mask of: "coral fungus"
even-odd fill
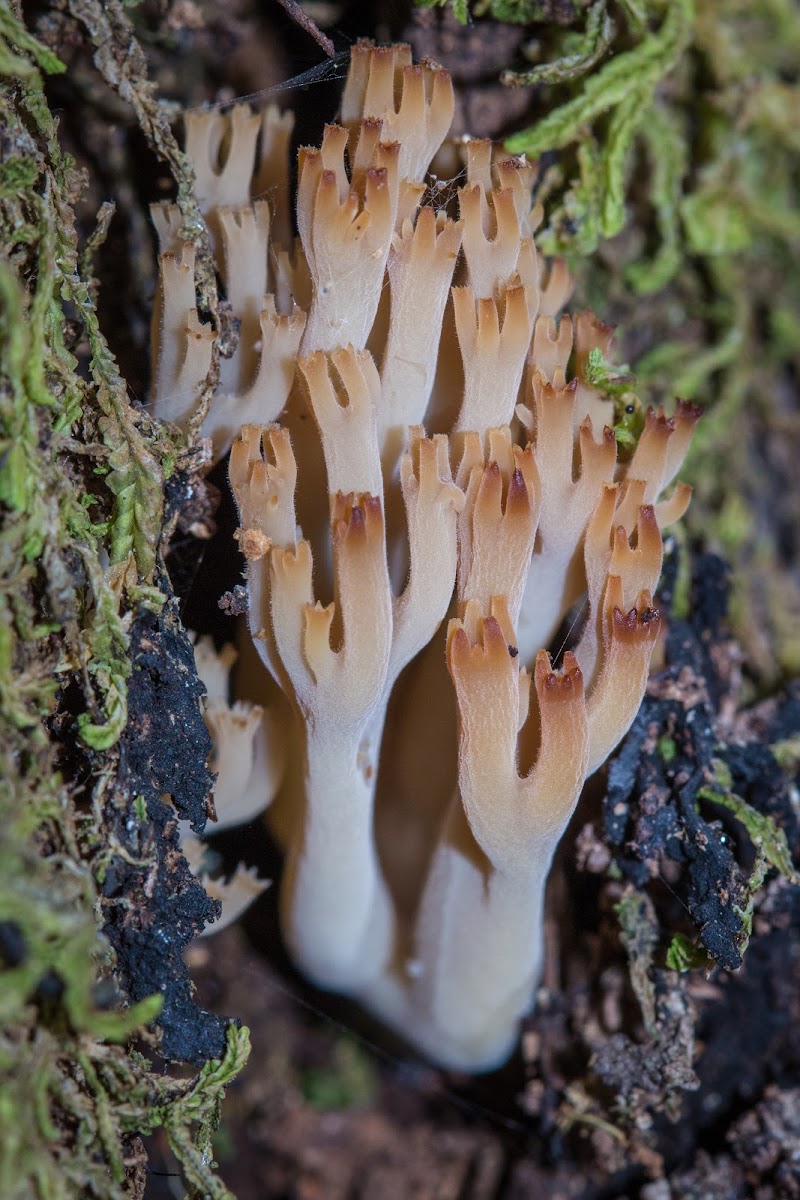
[[[202,428],[217,460],[230,449],[230,481],[240,515],[239,546],[246,559],[250,645],[244,632],[239,686],[250,700],[229,711],[218,676],[207,720],[217,739],[218,805],[248,815],[257,796],[285,853],[280,906],[285,940],[300,968],[316,983],[355,996],[434,1060],[459,1069],[487,1070],[504,1061],[532,999],[541,964],[543,896],[550,862],[588,776],[605,761],[637,715],[661,621],[652,599],[662,564],[661,528],[686,510],[689,489],[673,484],[698,414],[680,403],[674,416],[650,411],[632,456],[618,456],[612,402],[592,382],[588,359],[608,350],[611,331],[590,314],[559,317],[571,289],[563,263],[545,264],[532,239],[540,214],[532,200],[536,172],[531,162],[499,156],[486,140],[462,145],[466,170],[455,213],[435,206],[425,175],[445,141],[454,109],[449,74],[430,62],[412,65],[408,46],[355,45],[338,124],[326,127],[321,147],[299,150],[295,242],[290,235],[286,156],[292,119],[270,107],[261,118],[242,107],[187,117],[187,147],[238,340],[220,363],[220,384]],[[187,426],[211,360],[214,333],[194,310],[192,246],[180,245],[176,213],[166,205],[154,214],[162,248],[153,401],[158,416]],[[558,667],[546,652],[566,615],[580,605],[585,624]]]

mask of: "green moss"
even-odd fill
[[[665,735],[658,739],[658,751],[663,761],[668,764],[674,760],[677,755],[677,746],[673,738]]]
[[[127,629],[139,606],[157,609],[164,598],[153,582],[163,519],[164,463],[172,470],[180,448],[129,402],[125,383],[100,328],[86,272],[106,218],[81,256],[73,213],[81,179],[61,149],[44,94],[41,71],[64,71],[56,56],[33,39],[7,6],[0,6],[0,106],[5,116],[0,168],[0,543],[0,928],[5,966],[0,994],[0,1195],[6,1200],[95,1198],[122,1200],[143,1177],[143,1161],[135,1155],[133,1137],[162,1126],[191,1186],[219,1200],[230,1195],[213,1172],[209,1145],[223,1090],[248,1055],[247,1030],[229,1029],[227,1054],[189,1080],[158,1072],[128,1047],[131,1038],[157,1019],[163,999],[157,993],[126,1009],[115,992],[112,954],[97,930],[103,874],[115,855],[103,818],[106,795],[118,787],[114,747],[127,720],[127,683],[131,670]],[[64,744],[75,730],[88,748],[79,794],[62,780],[51,721],[62,722]],[[85,371],[64,337],[68,318],[79,323],[88,351]],[[68,709],[58,703],[64,688],[71,689]]]
[[[697,798],[725,808],[733,814],[743,827],[756,851],[756,857],[745,887],[744,903],[734,907],[742,920],[743,929],[737,945],[743,955],[747,948],[752,930],[752,919],[758,894],[771,867],[791,883],[800,886],[800,871],[794,866],[785,831],[769,816],[758,811],[733,791],[730,770],[722,760],[714,760],[715,774],[714,784],[698,789]]]
[[[525,71],[505,71],[501,78],[505,84],[513,86],[529,86],[535,84],[551,84],[568,82],[582,77],[598,63],[609,47],[615,35],[616,28],[608,12],[605,0],[595,0],[588,11],[584,32],[564,34],[562,45],[563,55],[549,62],[541,63]]]
[[[674,194],[675,168],[680,159],[675,146],[674,129],[668,117],[659,112],[658,89],[679,64],[691,37],[693,7],[690,0],[676,0],[668,5],[648,4],[648,15],[657,14],[660,23],[654,30],[628,10],[625,36],[632,45],[608,57],[601,67],[597,65],[612,45],[614,27],[606,3],[590,7],[576,59],[574,34],[564,34],[556,59],[535,69],[532,76],[504,76],[508,82],[562,82],[582,78],[575,96],[557,104],[535,124],[507,139],[506,147],[511,153],[531,155],[578,146],[579,179],[566,189],[561,209],[556,208],[541,241],[547,251],[588,254],[596,249],[601,237],[615,237],[626,223],[626,197],[631,151],[637,139],[645,136],[652,156],[661,158],[661,141],[667,145],[671,167],[659,176],[657,200],[662,224],[668,236],[675,226],[669,203]],[[579,150],[588,144],[595,147],[592,168]],[[658,270],[664,274],[663,258]],[[661,254],[671,252],[667,244]]]
[[[469,19],[469,11],[468,0],[418,0],[419,6],[429,8],[443,8],[449,5],[455,16],[457,21],[461,24],[466,24]]]
[[[779,765],[786,770],[796,770],[800,765],[800,734],[792,738],[786,739],[774,744],[771,749]]]
[[[767,864],[780,872],[791,883],[800,885],[800,872],[794,867],[785,832],[772,818],[759,812],[732,791],[732,782],[726,765],[719,760],[715,760],[717,773],[714,786],[707,786],[698,790],[698,799],[712,802],[728,809],[743,826],[756,850],[763,856]]]
[[[632,456],[644,428],[645,418],[644,408],[634,388],[636,381],[627,364],[618,366],[606,360],[599,349],[592,349],[589,354],[584,370],[585,381],[613,403],[613,421],[612,426],[618,446],[618,453],[621,460],[627,460]]]
[[[542,8],[540,0],[476,0],[470,5],[469,0],[416,0],[417,6],[429,8],[442,8],[449,7],[460,24],[467,24],[472,14],[477,17],[489,16],[498,21],[521,24],[536,20]]]
[[[369,1106],[374,1097],[376,1084],[374,1069],[370,1060],[358,1043],[351,1038],[341,1037],[333,1047],[333,1063],[327,1068],[311,1068],[304,1073],[301,1084],[304,1098],[312,1107],[323,1110],[338,1110]]]
[[[702,967],[708,967],[712,965],[704,949],[682,933],[677,933],[672,939],[666,955],[666,965],[669,969],[680,972]]]

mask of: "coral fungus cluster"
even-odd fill
[[[240,515],[239,544],[247,563],[249,637],[243,633],[235,704],[228,703],[218,663],[208,717],[217,745],[217,809],[228,824],[263,807],[286,856],[280,896],[284,936],[298,966],[316,983],[356,997],[434,1060],[459,1069],[488,1070],[509,1054],[540,975],[544,889],[549,865],[588,775],[601,765],[627,730],[639,707],[661,621],[651,599],[662,566],[661,528],[682,516],[690,495],[680,483],[664,498],[687,450],[697,413],[681,404],[673,417],[650,411],[633,454],[619,461],[612,401],[593,384],[589,364],[608,351],[612,331],[587,313],[559,318],[571,286],[563,263],[545,264],[534,245],[533,164],[497,155],[489,141],[446,144],[454,104],[450,76],[431,62],[412,66],[408,46],[354,48],[338,125],[326,127],[321,147],[299,150],[295,240],[287,179],[291,117],[270,107],[261,117],[244,108],[187,115],[187,148],[238,340],[220,359],[220,383],[203,426],[217,460],[230,450],[230,481]],[[196,314],[192,248],[180,243],[177,211],[165,205],[154,214],[162,248],[153,408],[161,418],[186,425],[211,362],[214,333]],[[441,154],[463,156],[463,185],[446,198],[426,174]],[[579,610],[586,619],[558,667],[546,652],[566,615]]]

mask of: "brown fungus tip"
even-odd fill
[[[686,420],[695,423],[700,420],[704,411],[701,406],[690,400],[678,397],[676,400],[676,417],[682,420]]]
[[[651,406],[648,408],[646,416],[646,428],[656,431],[662,434],[669,434],[675,429],[675,422],[674,418],[667,415],[663,407],[655,408]]]
[[[660,627],[660,611],[649,604],[649,593],[643,593],[640,599],[640,608],[633,607],[625,613],[615,604],[612,616],[613,630],[614,636],[625,644],[631,644],[644,640],[648,640],[657,634]]]

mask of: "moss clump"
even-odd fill
[[[83,180],[63,151],[44,94],[42,72],[63,72],[58,56],[35,40],[8,6],[0,8],[0,105],[5,117],[0,157],[0,683],[0,1032],[1,1195],[7,1199],[141,1196],[147,1163],[140,1137],[162,1126],[192,1188],[221,1200],[229,1195],[212,1170],[210,1141],[224,1087],[247,1058],[247,1031],[229,1026],[214,1057],[191,1079],[158,1073],[128,1044],[135,1033],[157,1047],[159,1016],[168,994],[154,991],[127,1008],[128,983],[101,931],[111,905],[131,905],[126,894],[109,895],[108,882],[119,861],[131,865],[131,854],[117,833],[140,808],[124,788],[116,747],[128,724],[132,629],[167,600],[158,566],[164,509],[163,481],[182,449],[132,404],[96,317],[86,255],[81,267],[74,211]],[[96,242],[102,237],[108,213],[101,216]]]

